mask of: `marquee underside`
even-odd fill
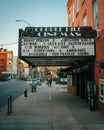
[[[27,57],[22,58],[24,57],[20,58],[25,61],[31,65],[34,66],[70,66],[80,64],[86,63],[91,61],[95,58],[93,57],[89,56],[91,57],[56,57],[52,58],[54,57],[42,58],[28,57]]]

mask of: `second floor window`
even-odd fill
[[[93,10],[94,20],[94,24],[95,30],[98,24],[99,24],[98,21],[98,0],[94,0],[93,5]]]
[[[79,2],[78,4],[79,0],[76,0],[76,13],[80,12],[79,11]]]
[[[83,26],[87,26],[87,17],[86,14],[83,18]]]
[[[72,22],[74,22],[74,2],[72,5]]]
[[[85,0],[82,0],[82,2],[83,4]]]

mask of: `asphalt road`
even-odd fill
[[[14,99],[15,99],[24,93],[25,89],[26,89],[30,90],[31,88],[31,86],[30,85],[25,82],[27,81],[17,80],[19,81],[15,80],[13,81],[0,81],[0,109],[6,105],[7,105],[8,100],[8,96],[11,95],[12,95],[14,101]]]

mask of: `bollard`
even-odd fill
[[[10,95],[10,113],[12,113],[12,95]]]
[[[32,84],[31,86],[32,92],[36,92],[36,87],[37,85],[36,84]]]
[[[34,92],[36,92],[36,86],[38,85],[34,85]]]
[[[8,96],[8,116],[10,113],[10,96]]]
[[[24,92],[24,97],[27,97],[27,88]]]
[[[12,95],[9,95],[8,98],[8,116],[11,112],[12,114]]]
[[[34,87],[32,83],[31,88],[33,93],[34,91]]]

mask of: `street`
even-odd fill
[[[18,81],[16,80],[12,81],[1,81],[0,84],[0,109],[6,105],[7,105],[8,97],[10,95],[12,95],[13,99],[13,100],[17,98],[18,97],[23,94],[25,89],[30,89],[30,86],[28,84],[27,85],[25,81],[19,80]]]

